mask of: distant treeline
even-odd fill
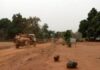
[[[35,34],[37,38],[41,39],[46,38],[46,39],[51,37],[51,36],[55,34],[55,32],[50,30],[48,30],[48,26],[45,22],[43,26],[40,26],[38,22],[40,22],[41,21],[39,17],[31,17],[27,18],[23,17],[22,16],[19,12],[18,14],[14,14],[12,17],[12,20],[8,19],[9,18],[4,18],[0,19],[0,38],[1,42],[3,40],[9,40],[14,38],[16,34],[20,33],[24,33],[33,34],[34,33]]]
[[[87,18],[80,21],[79,30],[78,31],[82,33],[82,36],[88,40],[95,40],[100,39],[100,11],[98,11],[94,8],[92,8],[88,14],[88,17]]]
[[[35,16],[36,17],[31,17],[27,18],[23,17],[20,13],[17,14],[15,14],[13,15],[11,20],[7,18],[4,18],[0,19],[0,41],[5,40],[9,40],[14,38],[16,34],[21,33],[33,34],[34,33],[36,35],[37,39],[43,40],[44,39],[50,39],[52,37],[58,38],[61,37],[66,39],[64,40],[68,40],[67,37],[70,37],[69,34],[70,30],[65,31],[61,32],[57,32],[50,30],[48,30],[48,26],[45,22],[43,26],[40,26],[39,22],[42,20],[40,18]],[[74,33],[71,30],[71,37],[77,38],[77,39],[81,39],[81,34],[82,36],[82,37],[88,40],[95,40],[100,39],[100,11],[98,11],[94,8],[92,8],[88,14],[88,17],[87,18],[80,21],[80,23],[78,32]]]

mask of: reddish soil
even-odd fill
[[[25,47],[18,49],[16,49],[13,43],[9,42],[1,42],[0,44],[0,48],[3,48],[1,49],[0,50],[0,70],[72,70],[66,68],[66,64],[69,60],[73,60],[78,62],[78,66],[77,69],[71,69],[74,70],[100,70],[100,42],[80,42],[76,44],[76,47],[74,43],[72,47],[72,48],[67,47],[66,45],[62,45],[62,44],[58,42],[59,43],[53,43],[51,42],[43,44],[39,44],[35,47],[31,46],[32,47],[27,46],[29,47]],[[60,61],[58,62],[54,62],[53,57],[56,55],[60,55]]]

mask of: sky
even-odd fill
[[[41,20],[42,21],[38,24],[43,25],[45,23],[47,23],[49,27],[50,30],[61,31],[65,31],[70,29],[71,30],[74,32],[76,32],[77,31],[79,27],[80,21],[87,18],[87,15],[90,10],[94,7],[95,8],[99,11],[100,11],[100,0],[0,0],[0,19],[3,18],[7,18],[12,19],[13,14],[15,14],[20,13],[22,16],[27,18],[31,16],[32,17],[36,16],[40,18]]]

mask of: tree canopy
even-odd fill
[[[94,8],[92,8],[88,14],[88,17],[85,19],[80,21],[79,30],[77,31],[81,32],[83,37],[88,39],[89,40],[96,40],[97,37],[100,37],[100,12],[98,11]]]
[[[19,12],[18,14],[14,14],[12,17],[12,20],[8,19],[9,18],[4,18],[0,19],[0,40],[4,40],[13,39],[14,38],[16,34],[21,33],[29,33],[27,34],[32,33],[34,33],[35,34],[37,38],[42,38],[43,36],[44,33],[45,35],[44,34],[45,38],[47,38],[52,37],[49,35],[53,32],[49,30],[48,29],[48,25],[46,24],[43,25],[41,29],[39,23],[41,20],[40,18],[35,16],[36,17],[31,17],[27,18],[23,17]]]

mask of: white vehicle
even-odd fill
[[[29,36],[33,39],[31,40],[36,42],[36,39],[35,34],[29,34]]]

